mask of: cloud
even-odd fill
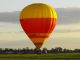
[[[76,23],[80,23],[80,8],[65,8],[59,9],[60,8],[56,9],[58,14],[58,24],[69,24]]]
[[[25,39],[27,40],[16,40],[6,41],[8,40],[4,41],[4,40],[0,42],[0,48],[18,48],[16,49],[21,48],[27,48],[25,47],[35,48],[34,44],[28,39],[29,40]]]
[[[19,23],[19,12],[3,12],[5,13],[0,13],[0,22],[7,22],[10,23],[8,22],[13,23]]]
[[[57,8],[56,10],[58,14],[58,24],[69,24],[76,23],[80,23],[80,8]],[[8,12],[0,13],[0,22],[6,22],[15,23],[19,23],[19,18],[20,12],[16,11],[17,12]]]
[[[58,32],[59,33],[68,32],[66,33],[70,32],[68,33],[73,32],[80,32],[80,27],[79,29],[80,23],[76,23],[74,24],[66,24],[62,25],[64,24],[60,25],[56,25],[55,29],[56,27],[55,32],[57,33]]]

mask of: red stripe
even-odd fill
[[[50,32],[51,33],[55,26],[56,22],[55,23],[56,19],[57,18],[28,18],[24,19],[21,19],[20,22],[22,26],[22,27],[26,33],[49,33]],[[51,23],[52,23],[52,24],[51,25]]]

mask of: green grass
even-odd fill
[[[80,60],[80,54],[78,53],[69,53],[63,54],[65,53],[60,53],[58,54],[0,54],[0,60]]]

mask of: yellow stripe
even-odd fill
[[[48,38],[32,38],[30,39],[34,42],[32,43],[41,43],[46,42]]]
[[[57,18],[57,15],[55,9],[54,9],[48,5],[43,4],[39,3],[35,4],[33,4],[29,5],[23,9],[22,13],[21,11],[20,19],[31,18]]]

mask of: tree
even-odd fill
[[[62,48],[61,47],[57,47],[56,49],[55,47],[55,51],[59,53],[63,52],[62,51]]]
[[[47,48],[43,48],[42,53],[47,54],[48,52]]]

